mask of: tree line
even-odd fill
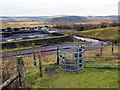
[[[89,24],[91,23],[87,24],[67,24],[69,23],[63,24],[56,24],[52,27],[54,28],[61,29],[74,29],[78,31],[82,31],[87,30],[100,28],[113,27],[120,26],[120,24],[117,22],[107,23],[109,22],[102,22],[99,24]]]

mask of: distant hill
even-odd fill
[[[87,17],[88,21],[93,22],[105,21],[112,22],[117,22],[118,20],[118,16],[116,15],[111,15],[109,16],[89,16]]]
[[[108,16],[95,16],[98,17],[105,17],[114,18],[118,18],[118,15],[110,15]]]
[[[55,16],[0,16],[0,20],[7,22],[28,22],[26,21],[30,22],[33,21],[38,22],[39,21],[51,23],[74,23],[89,22],[95,22],[104,21],[113,22],[111,21],[115,22],[118,21],[118,16],[116,15],[102,16],[85,16],[87,17],[83,16],[77,16],[63,15],[57,15]]]
[[[65,23],[72,22],[70,23],[77,22],[86,22],[87,20],[87,18],[86,17],[76,16],[60,16],[56,17],[50,18],[46,21],[54,23]]]
[[[39,18],[45,18],[50,16],[0,16],[0,18],[34,18],[32,19]]]

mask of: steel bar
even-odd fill
[[[83,60],[86,62],[120,62],[120,61],[110,61],[98,60]]]
[[[108,64],[83,64],[86,65],[94,65],[103,66],[101,65],[106,66],[120,66],[120,65],[116,65]]]
[[[92,53],[99,53],[101,51],[85,51],[83,52]],[[101,53],[113,53],[111,52],[104,52],[104,51]],[[120,53],[120,52],[112,52],[115,53]]]
[[[119,59],[120,57],[113,57],[101,56],[83,56],[86,57],[97,58],[114,58]]]

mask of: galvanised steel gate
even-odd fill
[[[105,66],[120,66],[119,62],[120,64],[120,54],[119,49],[120,47],[118,46],[112,46],[114,45],[110,46],[112,45],[107,46],[101,45],[103,46],[86,46],[84,47],[85,51],[84,53],[85,57],[84,56],[85,60],[85,65],[90,65]]]
[[[84,53],[83,55],[84,51],[82,47],[83,46],[76,46],[78,47],[74,47],[69,50],[64,49],[60,48],[59,47],[58,53],[59,51],[59,68],[65,71],[74,72],[78,72],[84,68]]]
[[[114,47],[112,46],[113,47],[109,46],[74,46],[69,49],[67,49],[61,48],[59,47],[58,51],[59,63],[59,68],[65,71],[74,72],[78,72],[84,68],[84,64],[85,66],[89,65],[104,66],[120,66],[119,64],[120,62],[120,58],[119,56],[120,52],[114,52],[115,47],[116,49],[120,48],[115,46]],[[107,50],[107,51],[105,50],[106,48]]]

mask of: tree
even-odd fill
[[[9,27],[7,27],[7,31],[11,31],[11,28]]]

